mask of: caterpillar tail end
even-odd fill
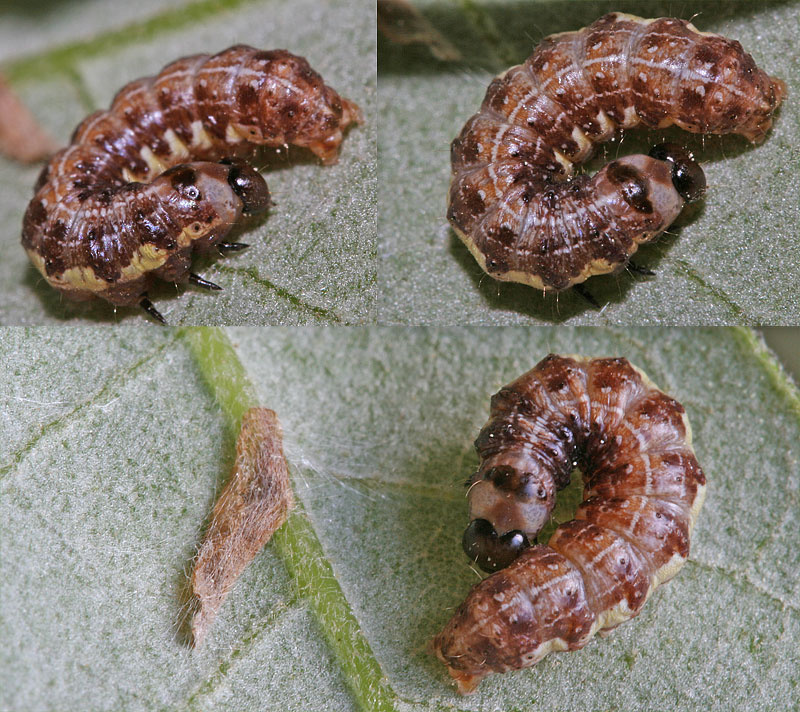
[[[476,690],[483,677],[478,675],[471,674],[463,671],[454,670],[453,668],[448,667],[448,672],[454,679],[457,685],[457,689],[460,694],[465,695],[473,694]]]
[[[763,112],[758,114],[755,121],[747,125],[739,132],[753,145],[758,145],[763,143],[773,124],[773,115],[783,101],[787,94],[787,84],[782,80],[775,77],[768,77],[771,89],[768,108]]]
[[[442,649],[445,642],[443,637],[445,630],[433,638],[428,645],[428,651],[436,656],[446,667],[449,674],[456,683],[459,694],[464,695],[472,694],[476,691],[479,684],[483,678],[487,676],[489,672],[482,674],[476,674],[468,672],[464,670],[460,670],[452,666]]]
[[[362,111],[360,107],[352,101],[342,98],[342,104],[343,112],[341,122],[342,127],[346,127],[353,123],[360,125],[364,124],[365,119]]]
[[[339,121],[338,129],[320,140],[312,141],[305,145],[319,158],[323,165],[332,165],[338,162],[340,145],[349,126],[353,124],[360,125],[364,123],[363,113],[359,106],[353,102],[341,97],[342,115]]]

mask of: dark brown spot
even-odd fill
[[[504,225],[491,233],[491,237],[497,242],[508,248],[513,246],[517,239],[517,237],[513,230],[507,226]]]
[[[194,187],[197,179],[196,172],[192,167],[185,166],[178,166],[168,171],[165,175],[169,174],[172,187],[182,193],[190,186]]]
[[[146,211],[142,210],[136,210],[134,217],[134,221],[137,228],[142,236],[142,243],[151,243],[161,248],[172,249],[176,246],[176,242],[164,225],[158,221]]]
[[[462,189],[463,203],[467,211],[474,216],[482,215],[485,210],[485,204],[479,193],[479,190],[473,187],[468,187],[466,186]]]
[[[653,213],[653,207],[648,198],[647,179],[637,170],[631,166],[615,161],[607,166],[607,175],[611,183],[619,186],[622,197],[629,205],[639,212],[644,213]]]
[[[469,164],[476,161],[478,157],[478,142],[470,137],[465,139],[457,138],[451,143],[451,162],[454,164]]]
[[[66,233],[66,227],[65,223],[61,220],[57,220],[53,225],[49,233],[50,237],[57,241],[61,241],[64,237]]]
[[[45,268],[46,274],[50,276],[62,274],[66,268],[64,260],[59,256],[43,252]]]
[[[263,62],[268,64],[274,60],[281,58],[282,55],[279,51],[274,50],[270,51],[261,51],[257,52],[253,55],[253,59],[258,62]]]
[[[203,80],[195,82],[194,89],[195,96],[198,102],[204,102],[208,100],[209,94],[206,81]]]
[[[281,113],[287,118],[291,120],[299,110],[299,108],[297,104],[293,102],[286,102],[281,109]],[[332,128],[338,121],[334,115],[326,115],[325,120],[328,128]]]
[[[160,133],[151,133],[147,140],[148,145],[154,154],[161,157],[169,156],[171,152],[170,146]]]
[[[491,256],[486,261],[487,270],[491,272],[500,273],[505,273],[509,269],[507,261],[503,258],[496,256]]]
[[[680,100],[681,108],[686,112],[696,112],[705,105],[705,97],[696,91],[694,87],[688,87],[681,92]]]
[[[560,202],[559,198],[558,191],[552,189],[548,189],[542,193],[541,199],[544,206],[549,210],[556,210]]]
[[[110,204],[112,200],[112,193],[109,189],[105,189],[95,193],[95,198],[100,205],[106,206]]]
[[[716,66],[723,57],[710,40],[709,41],[697,43],[693,59],[699,63],[710,65],[715,65],[711,67],[711,75],[715,73]]]
[[[38,176],[34,187],[34,191],[38,192],[41,187],[46,183],[49,178],[49,164],[42,168]]]
[[[32,227],[39,227],[47,219],[47,212],[44,205],[41,200],[34,200],[29,205],[26,216],[26,220],[29,221]]]
[[[258,105],[258,93],[253,87],[248,84],[246,84],[239,87],[237,94],[237,102],[239,109],[242,113],[249,114]]]

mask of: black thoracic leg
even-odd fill
[[[629,260],[627,264],[627,269],[632,273],[645,276],[655,276],[655,272],[647,268],[641,266],[634,262]]]
[[[189,282],[204,289],[216,291],[221,291],[222,287],[219,286],[214,283],[204,279],[196,274],[190,273],[188,278]]]
[[[162,324],[166,325],[166,321],[162,314],[157,310],[149,299],[145,293],[142,298],[139,304],[142,309],[148,314]]]
[[[598,310],[602,309],[600,305],[590,292],[587,290],[583,284],[575,284],[572,288],[576,293],[584,299],[596,309]]]
[[[223,242],[217,244],[217,248],[220,254],[224,256],[230,254],[239,252],[249,247],[249,244],[236,242],[232,243],[227,243]]]

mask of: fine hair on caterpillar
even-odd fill
[[[592,276],[615,272],[626,266],[638,247],[662,234],[688,204],[701,198],[706,188],[705,175],[692,151],[674,140],[652,146],[647,153],[619,157],[603,166],[595,175],[575,174],[575,169],[589,159],[597,146],[612,139],[620,131],[640,126],[658,130],[672,125],[696,134],[740,134],[755,145],[763,141],[772,124],[772,117],[786,93],[785,83],[762,72],[737,41],[697,30],[690,22],[673,18],[645,19],[622,13],[609,13],[582,30],[547,36],[522,65],[512,67],[491,82],[478,113],[471,117],[451,145],[452,178],[447,216],[452,227],[486,273],[498,280],[524,283],[548,293],[579,285]]]
[[[32,262],[50,285],[74,300],[100,298],[119,306],[139,305],[154,319],[165,321],[146,295],[155,278],[176,283],[190,283],[209,291],[221,288],[190,271],[193,253],[234,253],[248,246],[228,239],[229,230],[247,216],[261,214],[272,205],[265,179],[251,165],[258,147],[297,146],[308,150],[326,165],[336,163],[343,135],[350,124],[363,122],[360,108],[328,87],[306,60],[285,50],[264,51],[238,44],[214,55],[201,54],[179,59],[166,66],[157,76],[135,80],[119,90],[108,111],[99,111],[86,118],[74,132],[69,146],[56,154],[41,173],[23,221],[22,244]]]
[[[434,638],[433,649],[463,693],[472,692],[486,675],[533,666],[549,653],[583,648],[596,633],[604,634],[638,614],[654,590],[677,574],[688,557],[691,531],[705,495],[705,478],[692,449],[690,428],[683,406],[654,386],[647,377],[623,358],[591,359],[551,355],[492,397],[490,418],[474,442],[482,463],[468,483],[470,522],[462,537],[463,548],[472,561],[493,574],[474,586],[442,632]],[[550,518],[558,492],[566,487],[576,466],[583,473],[583,500],[571,521],[559,525],[546,545],[530,545]]]

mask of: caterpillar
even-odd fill
[[[551,355],[492,397],[490,419],[474,442],[482,463],[469,482],[470,521],[462,540],[465,551],[483,569],[496,572],[474,586],[441,633],[433,641],[434,650],[464,694],[472,692],[486,675],[533,666],[550,652],[582,649],[596,633],[604,634],[638,614],[656,587],[675,576],[689,555],[690,533],[705,496],[705,478],[691,447],[691,429],[682,405],[655,387],[647,376],[623,358],[592,359]],[[546,523],[554,506],[556,492],[567,485],[574,467],[582,472],[585,496],[573,519],[557,527],[547,546],[529,544]]]
[[[225,254],[247,248],[247,244],[225,241],[230,229],[245,216],[261,213],[271,205],[266,181],[247,161],[258,147],[291,144],[309,149],[325,164],[335,164],[345,128],[362,120],[360,109],[328,87],[306,60],[285,50],[264,51],[238,44],[214,55],[200,54],[173,61],[156,76],[132,81],[119,91],[108,110],[91,114],[76,128],[69,146],[55,155],[41,173],[23,221],[22,244],[35,267],[53,287],[74,300],[98,297],[118,306],[139,305],[155,319],[165,321],[146,296],[154,278],[216,290],[221,288],[191,272],[192,253],[216,250]]]
[[[201,644],[220,607],[243,570],[286,519],[294,503],[282,446],[282,430],[275,411],[265,408],[251,408],[244,414],[236,446],[236,458],[232,474],[214,507],[210,523],[196,561],[191,580],[194,611],[191,624],[193,645],[197,647]]]
[[[547,36],[522,65],[512,67],[491,82],[479,111],[469,119],[451,146],[452,178],[447,216],[453,228],[485,272],[497,280],[521,282],[541,290],[564,290],[593,276],[623,269],[640,245],[658,237],[675,220],[687,202],[699,199],[706,189],[705,175],[691,151],[674,143],[658,144],[646,155],[631,155],[608,163],[595,176],[573,175],[575,167],[590,158],[596,144],[610,140],[618,130],[636,127],[664,128],[674,124],[688,132],[708,134],[741,134],[755,145],[763,141],[787,89],[783,81],[766,75],[737,41],[699,31],[689,22],[673,18],[645,19],[621,13],[610,13],[580,31]]]

